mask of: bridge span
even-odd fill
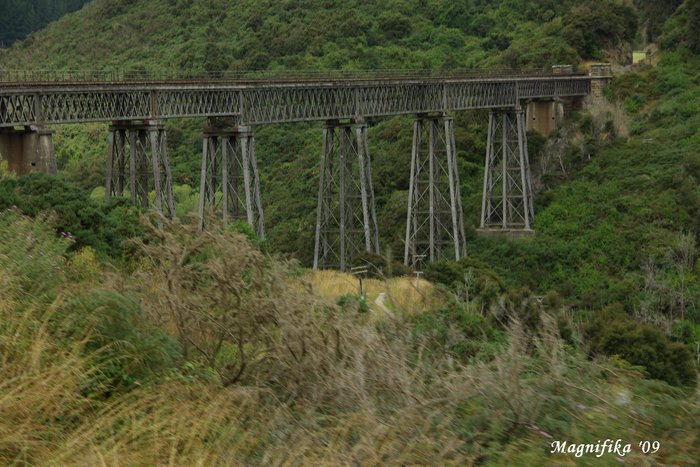
[[[576,75],[552,76],[498,78],[434,78],[336,79],[332,80],[310,79],[287,82],[221,82],[213,81],[111,82],[70,82],[0,83],[0,127],[31,125],[200,117],[237,117],[245,124],[250,125],[372,117],[491,108],[514,107],[527,100],[581,97],[590,94],[591,77]]]
[[[287,77],[272,79],[221,76],[184,79],[68,72],[0,72],[0,159],[7,159],[14,172],[55,171],[51,125],[92,122],[109,122],[106,182],[107,197],[129,195],[134,203],[147,207],[154,191],[154,208],[174,216],[174,204],[164,119],[207,117],[209,124],[204,128],[199,211],[203,228],[206,209],[219,210],[224,219],[241,218],[246,220],[264,237],[263,203],[255,152],[254,125],[316,121],[325,121],[319,187],[314,267],[349,267],[354,257],[363,251],[379,252],[379,240],[365,119],[398,115],[415,115],[404,259],[407,264],[449,256],[458,259],[467,253],[452,118],[454,112],[477,109],[490,109],[481,222],[481,229],[532,232],[534,215],[526,132],[529,128],[549,133],[562,112],[562,103],[580,101],[587,96],[602,97],[602,88],[611,78],[610,65],[598,64],[586,75],[572,73],[571,67],[555,67],[552,74],[447,75],[437,76],[393,73],[385,76]]]

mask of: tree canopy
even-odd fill
[[[70,12],[76,11],[90,0],[3,0],[0,4],[0,46],[9,46],[14,42],[22,39],[31,33],[42,28],[51,22]]]

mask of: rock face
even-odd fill
[[[53,142],[53,130],[37,127],[30,127],[22,130],[10,129],[0,130],[0,161],[8,161],[8,170],[18,176],[39,172],[55,174],[56,170],[55,152]]]

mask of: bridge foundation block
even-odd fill
[[[153,205],[156,210],[172,218],[175,214],[172,180],[167,148],[167,131],[158,121],[153,120],[140,123],[130,122],[115,122],[109,127],[106,179],[106,195],[107,201],[113,196],[121,196],[128,193],[134,205],[148,208],[151,204],[149,193],[154,192]]]
[[[323,130],[323,149],[321,161],[314,256],[314,269],[334,268],[344,271],[350,268],[353,258],[365,251],[379,253],[378,225],[372,181],[366,123],[342,124],[336,121],[328,121]]]
[[[590,100],[594,103],[596,103],[605,101],[605,89],[612,81],[613,76],[612,69],[612,65],[609,63],[597,63],[591,65],[589,74],[591,78]]]
[[[453,121],[451,117],[444,115],[438,117],[420,116],[415,119],[414,126],[411,168],[405,242],[404,263],[416,268],[422,260],[433,261],[444,258],[452,258],[458,260],[466,255],[466,242],[458,173]]]
[[[249,127],[240,125],[230,129],[212,127],[205,129],[203,140],[202,164],[200,180],[200,194],[198,206],[200,229],[205,227],[205,210],[210,209],[220,212],[224,223],[234,220],[245,220],[261,239],[265,236],[263,211],[260,190],[260,180],[255,149],[255,135]]]
[[[526,127],[527,131],[535,131],[546,137],[551,135],[558,127],[564,117],[564,102],[557,100],[551,100],[549,101],[532,101],[527,104],[526,111]]]
[[[0,161],[7,161],[9,171],[18,176],[39,172],[53,174],[57,172],[53,139],[54,131],[45,127],[32,126],[21,130],[17,130],[13,128],[6,128],[0,129]]]
[[[534,210],[531,175],[528,152],[524,113],[521,109],[509,110],[492,110],[489,116],[489,121],[483,191],[480,233],[490,235],[500,231],[512,237],[533,234]]]

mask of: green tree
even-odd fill
[[[696,1],[691,1],[688,3],[689,9],[688,14],[687,31],[688,45],[695,53],[700,53],[700,2]]]

